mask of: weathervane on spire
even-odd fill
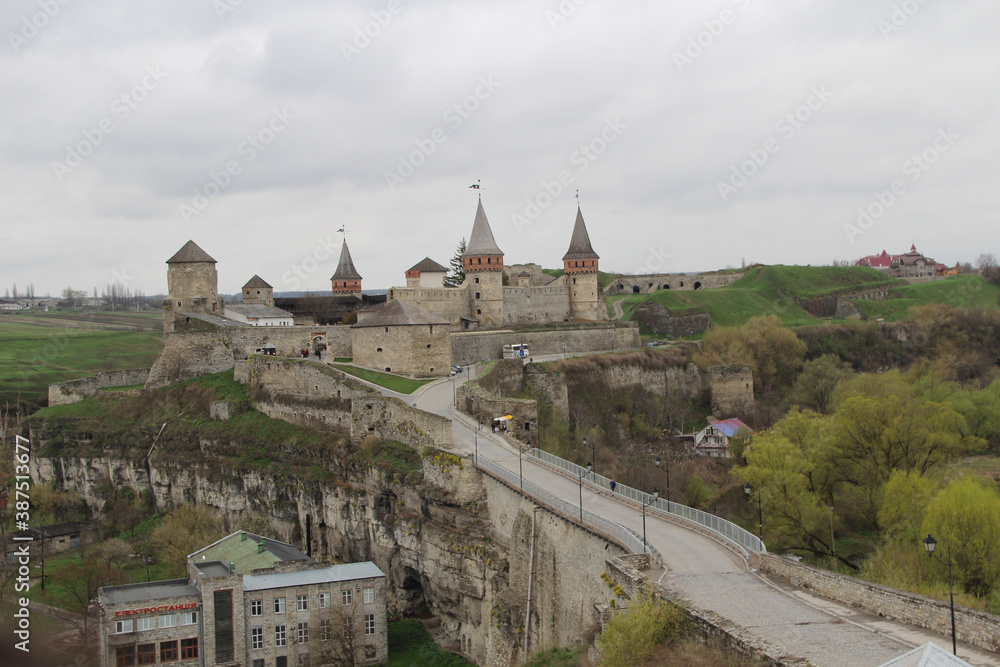
[[[579,207],[580,202],[579,189],[576,189],[576,193],[575,196]]]
[[[476,189],[479,193],[480,199],[481,197],[481,190],[482,192],[481,183],[481,179],[477,179],[476,183],[469,186],[470,189]]]
[[[341,233],[344,237],[346,240],[346,226],[342,226],[337,230],[337,233]]]

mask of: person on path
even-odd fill
[[[614,493],[616,486],[616,481],[612,479],[609,483],[610,489],[612,493]]]

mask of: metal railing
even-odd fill
[[[525,456],[563,470],[574,477],[582,478],[583,483],[593,488],[597,488],[634,503],[648,505],[647,513],[669,515],[703,527],[748,553],[761,553],[767,550],[759,537],[731,522],[709,513],[661,498],[654,500],[652,495],[617,482],[613,493],[610,488],[610,479],[550,453],[535,448]]]
[[[614,541],[633,553],[644,553],[643,539],[635,531],[586,509],[582,509],[583,526]],[[580,507],[560,497],[527,480],[523,480],[523,494],[539,503],[547,506],[571,520],[577,520],[581,513]],[[504,481],[514,489],[520,489],[522,482],[518,474],[481,455],[474,455],[475,462],[478,467],[489,472]],[[645,552],[662,565],[664,561],[661,553],[654,547],[646,543]]]

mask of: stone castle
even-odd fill
[[[331,279],[332,295],[301,300],[329,302],[325,311],[358,318],[351,326],[331,326],[276,306],[273,287],[256,274],[241,288],[242,303],[228,304],[218,295],[217,261],[191,240],[168,260],[168,296],[164,301],[164,329],[168,345],[151,375],[158,382],[179,379],[200,367],[214,368],[232,363],[232,358],[254,353],[296,356],[301,351],[315,352],[322,347],[340,357],[351,356],[356,365],[416,377],[446,376],[451,366],[485,358],[499,358],[503,344],[535,341],[531,333],[519,334],[504,327],[521,324],[554,324],[554,329],[537,352],[583,351],[638,346],[638,335],[632,325],[617,333],[607,317],[606,306],[597,282],[599,255],[594,251],[579,206],[560,277],[547,276],[536,263],[504,267],[504,252],[497,246],[480,198],[462,264],[466,278],[458,288],[442,285],[448,269],[427,257],[405,271],[406,285],[388,289],[384,305],[362,293],[362,281],[345,239],[336,270]],[[489,338],[455,340],[453,336],[474,334]],[[212,358],[212,363],[196,362],[195,357]],[[574,327],[581,331],[554,331],[559,328]]]

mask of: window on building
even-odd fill
[[[144,631],[153,630],[155,627],[155,617],[144,617],[137,619],[137,631]]]
[[[328,608],[330,605],[330,600],[331,594],[328,592],[319,592],[319,608]]]
[[[342,601],[342,605],[348,605],[352,603],[352,590],[342,590],[341,593]]]
[[[188,638],[180,640],[180,651],[181,659],[184,660],[194,659],[198,657],[198,637],[193,638]]]
[[[250,600],[250,616],[262,616],[262,600]]]
[[[366,614],[364,618],[364,623],[365,635],[375,635],[375,614]]]
[[[180,620],[179,624],[183,626],[188,625],[192,625],[197,623],[197,612],[185,612],[180,614]]]
[[[275,667],[287,667],[287,656],[277,656],[275,659]]]
[[[285,597],[275,597],[273,603],[274,613],[279,614],[285,613]]]
[[[170,662],[178,660],[178,643],[175,639],[170,641],[165,641],[160,643],[160,662]]]
[[[365,655],[366,659],[374,659],[376,656],[376,647],[372,645],[365,645]]]
[[[160,615],[160,628],[168,628],[176,626],[176,616],[173,614],[166,615]]]
[[[156,658],[156,647],[154,643],[138,645],[137,650],[137,665],[150,665],[155,664]]]
[[[264,648],[263,632],[263,628],[255,627],[251,629],[251,649],[256,650]]]
[[[326,641],[332,639],[332,621],[328,619],[320,620],[320,641]]]
[[[364,603],[374,603],[375,599],[375,591],[373,587],[367,587],[363,589],[363,599]]]
[[[475,284],[479,284],[479,279],[477,276],[474,281],[475,281]]]
[[[265,660],[262,658],[256,658],[258,659],[253,659],[252,663],[252,667],[265,667]]]
[[[296,595],[296,611],[308,611],[308,595]]]
[[[115,622],[115,634],[131,633],[133,630],[133,622],[130,618],[129,620],[120,620]]]
[[[133,667],[135,664],[135,645],[116,647],[116,667]]]
[[[297,626],[297,643],[301,644],[308,643],[308,622],[299,622]]]
[[[479,292],[475,292],[475,299],[477,299],[477,300],[481,298],[481,293]]]
[[[275,625],[275,646],[286,646],[286,625]]]

